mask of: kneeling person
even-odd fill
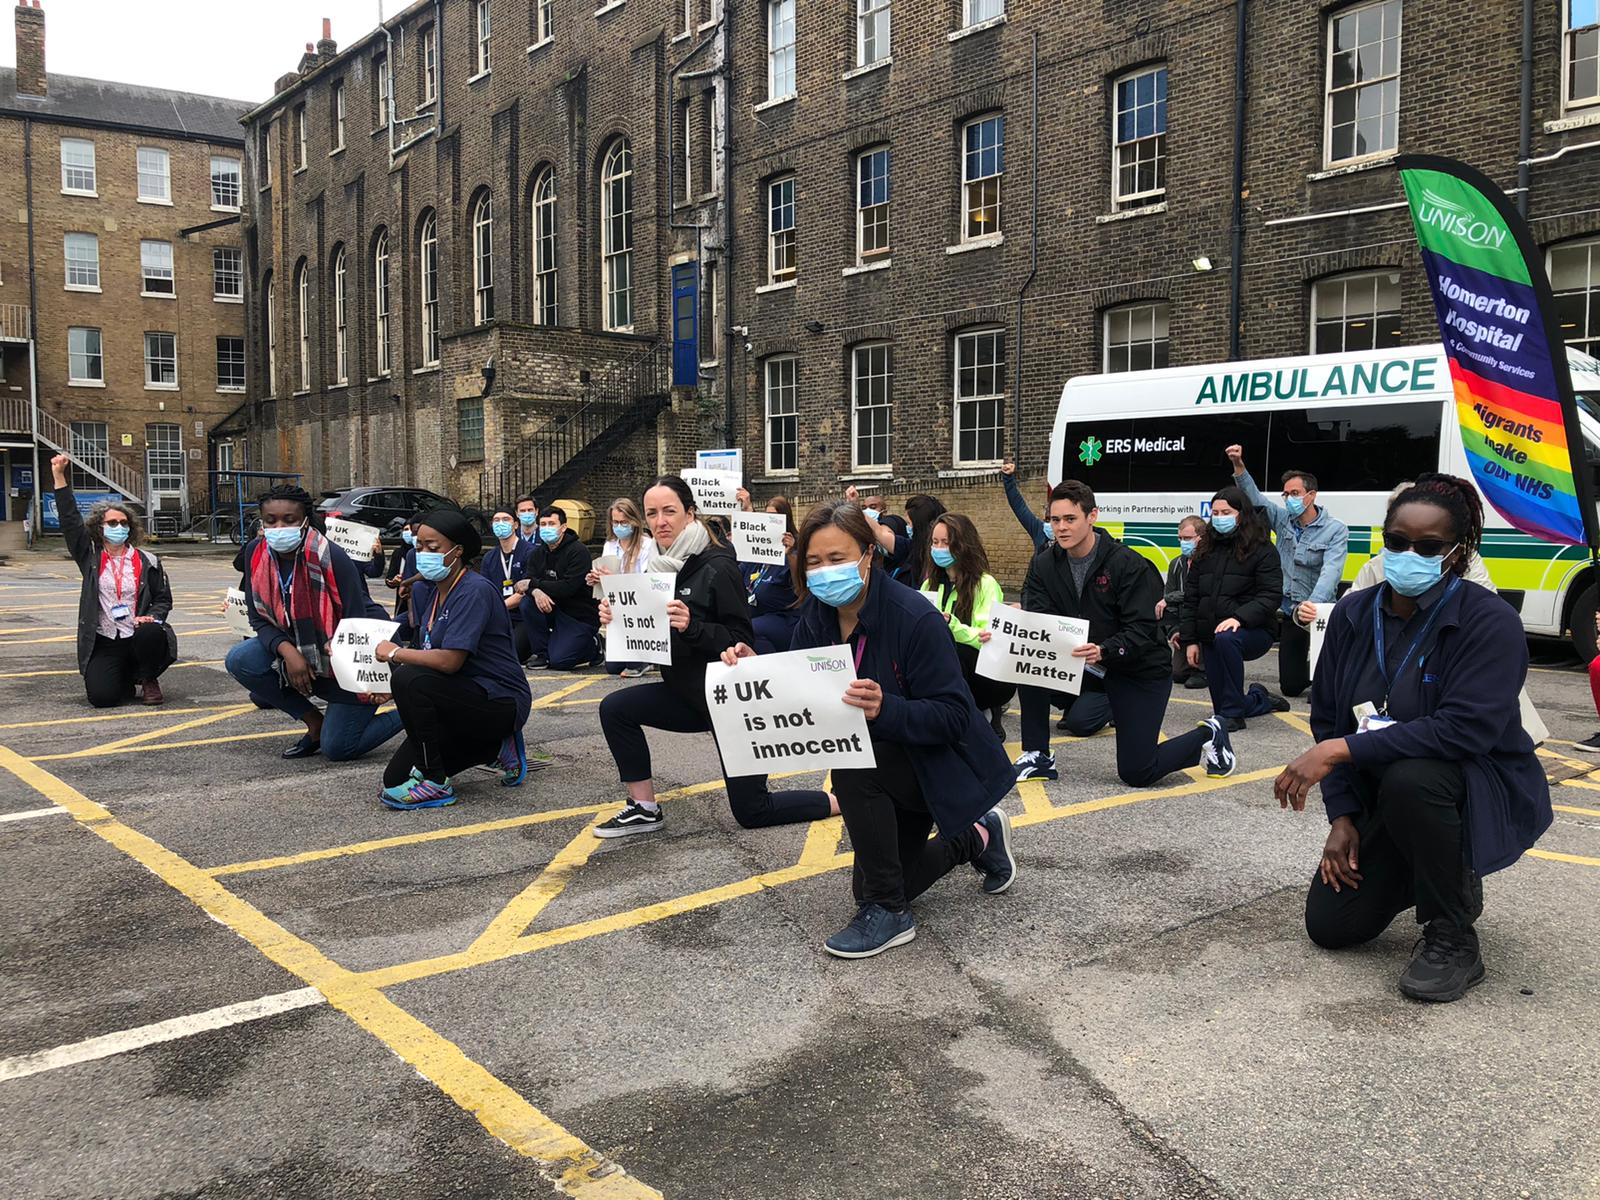
[[[393,700],[407,735],[385,770],[381,799],[387,807],[404,810],[439,807],[455,803],[454,776],[466,768],[491,763],[501,766],[505,786],[520,786],[527,774],[527,760],[522,731],[531,707],[531,692],[515,653],[510,620],[499,587],[469,566],[481,549],[480,537],[465,516],[453,510],[442,509],[428,515],[417,535],[417,569],[422,578],[413,587],[412,606],[415,623],[396,633],[399,640],[380,643],[374,652],[379,661],[391,663]]]
[[[566,512],[558,506],[550,506],[539,515],[538,532],[541,546],[534,554],[528,577],[517,584],[517,590],[531,599],[522,605],[528,627],[533,655],[528,665],[564,671],[599,661],[598,638],[599,625],[598,606],[588,579],[593,564],[588,549],[567,526]]]

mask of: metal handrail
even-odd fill
[[[17,341],[28,341],[31,337],[31,327],[30,314],[27,306],[22,304],[7,303],[0,305],[0,340]]]

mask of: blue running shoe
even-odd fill
[[[423,778],[414,768],[411,777],[402,784],[392,788],[385,788],[381,794],[382,804],[392,809],[404,811],[443,807],[454,804],[457,798],[453,788],[453,782],[448,778],[440,785]]]
[[[529,764],[523,735],[520,730],[503,740],[497,761],[503,772],[501,785],[505,787],[519,787],[525,780],[529,771]]]
[[[1237,757],[1231,745],[1228,722],[1223,718],[1214,715],[1199,724],[1211,731],[1212,736],[1203,749],[1202,763],[1209,778],[1224,778],[1234,773],[1237,766]]]
[[[1011,844],[1011,823],[1008,814],[996,806],[980,820],[989,837],[987,848],[971,864],[983,875],[982,887],[986,894],[997,895],[1009,889],[1016,879],[1016,865]]]
[[[1037,779],[1042,780],[1056,780],[1058,776],[1054,756],[1048,752],[1028,751],[1020,755],[1014,765],[1018,782]]]
[[[860,959],[874,956],[894,947],[912,941],[916,935],[915,923],[910,911],[895,912],[878,904],[866,904],[860,908],[855,918],[843,929],[825,942],[824,949],[832,956],[849,959]]]

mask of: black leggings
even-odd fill
[[[690,733],[711,732],[711,722],[706,712],[691,704],[666,682],[625,687],[606,696],[600,706],[601,727],[624,784],[649,780],[652,775],[648,743],[643,731],[647,727],[669,732]],[[743,828],[758,828],[811,821],[829,817],[831,810],[827,792],[807,790],[769,792],[765,775],[730,778],[723,772],[732,813]]]
[[[135,683],[159,678],[171,663],[165,628],[152,622],[135,626],[132,637],[112,639],[97,634],[93,651],[83,673],[88,703],[97,708],[112,707],[125,703],[131,696]]]
[[[391,692],[407,735],[392,757],[383,775],[386,788],[400,785],[416,767],[428,781],[439,783],[467,768],[496,761],[502,742],[516,731],[516,705],[511,699],[490,699],[480,684],[460,674],[446,674],[431,668],[397,663],[392,671]]]
[[[963,676],[976,707],[983,713],[1008,704],[1016,694],[1016,685],[991,679],[977,674],[976,669],[979,649],[957,641],[955,647]]]
[[[941,834],[929,839],[934,823],[906,749],[898,744],[873,741],[876,768],[833,771],[832,781],[854,852],[853,891],[857,905],[874,903],[898,912],[956,866],[974,860],[983,850],[982,837],[971,825],[952,837]]]
[[[1115,725],[1118,777],[1132,787],[1146,787],[1175,772],[1199,764],[1205,743],[1211,738],[1210,730],[1202,726],[1163,742],[1159,741],[1172,683],[1165,675],[1152,679],[1131,678],[1109,672],[1102,681]],[[1049,752],[1051,700],[1059,694],[1049,690],[1025,685],[1020,687],[1022,718],[1022,744],[1024,751]]]

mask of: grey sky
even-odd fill
[[[46,14],[47,67],[51,72],[160,87],[255,102],[269,98],[275,78],[296,68],[306,42],[319,39],[322,17],[332,18],[334,39],[346,46],[378,25],[379,0],[41,0]],[[15,66],[15,38],[9,17],[14,0],[4,0],[5,32],[0,38],[0,65]],[[383,0],[385,15],[392,16],[404,9],[411,0]]]

